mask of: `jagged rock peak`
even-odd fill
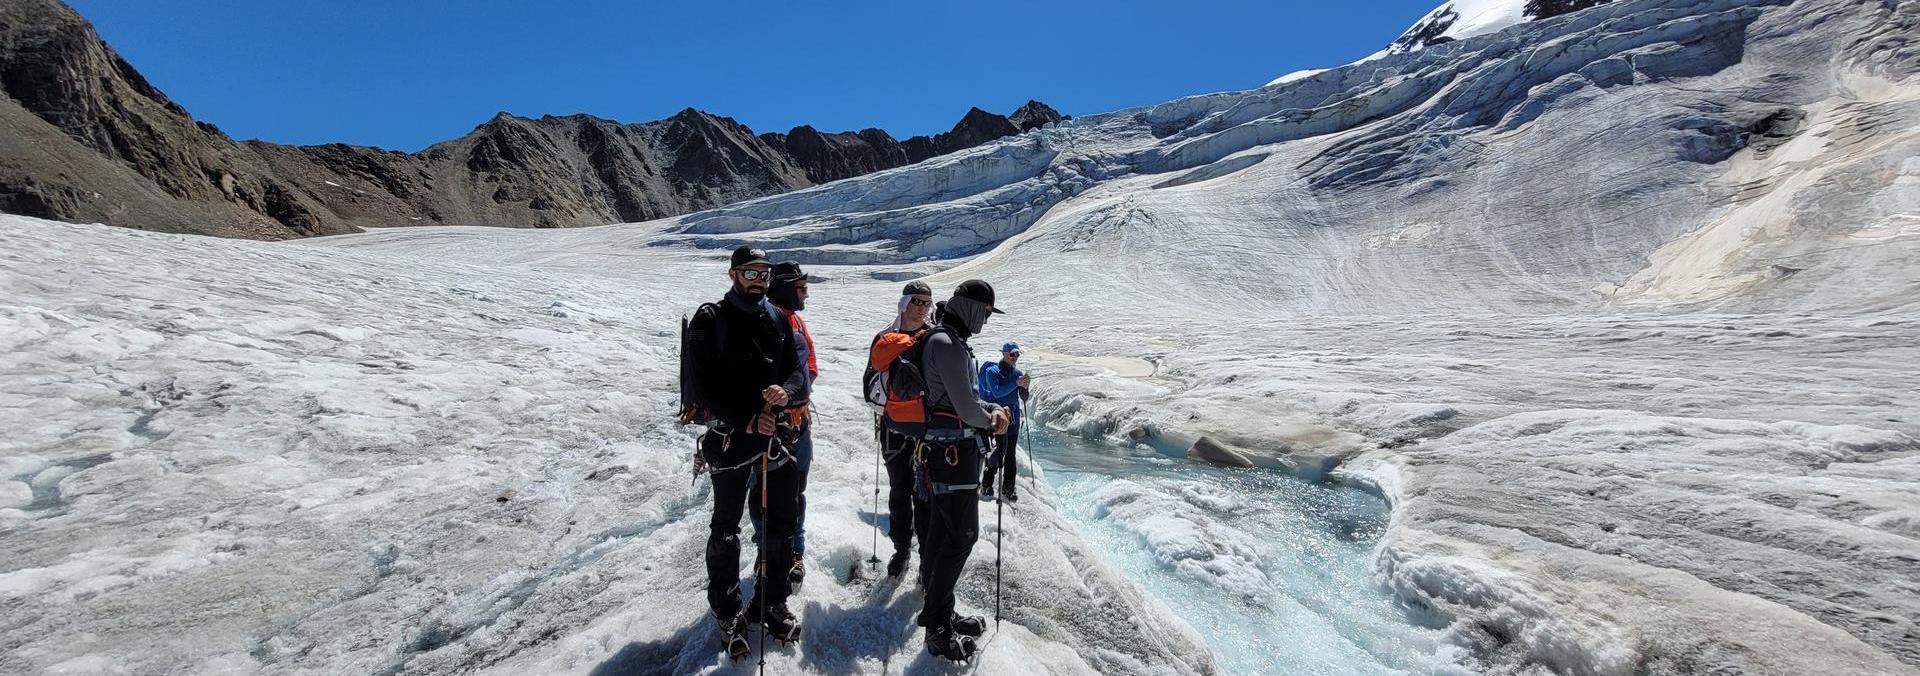
[[[976,106],[971,108],[955,126],[955,130],[970,126],[991,125],[1003,121],[1008,121],[1006,117],[986,111]]]
[[[539,118],[539,122],[563,122],[577,124],[603,124],[620,125],[618,121],[582,112],[565,115],[553,115],[549,114],[543,115]]]
[[[1023,132],[1042,127],[1048,124],[1058,123],[1066,118],[1051,107],[1036,100],[1029,100],[1014,112],[1010,117],[1010,121]]]

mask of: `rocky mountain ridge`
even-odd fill
[[[0,137],[0,211],[43,218],[225,236],[276,239],[347,233],[361,228],[429,224],[567,227],[638,221],[673,216],[909,164],[1060,121],[1064,117],[1042,103],[1030,102],[1007,117],[973,108],[949,132],[897,141],[880,129],[825,134],[806,125],[784,133],[759,134],[733,119],[689,108],[663,121],[624,123],[583,114],[529,118],[500,113],[466,135],[413,153],[342,144],[299,146],[231,139],[213,125],[196,121],[107,45],[84,18],[58,0],[7,0],[0,11]]]

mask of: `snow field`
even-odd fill
[[[284,247],[45,222],[0,216],[0,340],[7,344],[0,410],[10,434],[0,444],[14,505],[0,513],[9,565],[0,574],[8,646],[0,670],[237,673],[609,673],[638,664],[684,671],[726,670],[705,611],[701,560],[708,510],[707,484],[690,480],[691,433],[671,426],[678,315],[725,287],[720,266],[660,250],[638,252],[604,275],[473,264],[432,247],[515,250],[486,232],[398,233],[397,246],[366,246],[381,235]],[[872,482],[870,417],[852,393],[867,337],[892,305],[877,288],[839,290],[823,283],[821,304],[846,308],[813,319],[822,348],[821,428],[810,492],[810,578],[793,603],[810,627],[808,640],[770,655],[770,670],[869,673],[929,666],[911,618],[918,605],[914,586],[847,577],[870,554]],[[993,635],[981,666],[1054,673],[1213,673],[1212,661],[1197,636],[1091,553],[1056,516],[1036,506],[1008,523],[1008,621]],[[992,531],[986,532],[961,587],[963,606],[991,609]]]

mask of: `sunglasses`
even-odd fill
[[[909,304],[916,307],[924,307],[929,305],[933,302],[931,299],[909,298]]]
[[[757,281],[770,279],[772,273],[768,270],[764,270],[740,268],[736,268],[735,272],[741,275],[745,280],[752,281]]]

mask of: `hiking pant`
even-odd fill
[[[1003,477],[1001,484],[1003,493],[1014,493],[1016,489],[1017,465],[1015,451],[1018,440],[1019,428],[1016,423],[1009,426],[1006,433],[995,436],[995,449],[980,482],[984,490],[994,490],[996,472]]]
[[[916,515],[926,513],[925,504],[918,499],[914,488],[913,449],[916,439],[887,430],[882,430],[883,444],[882,448],[889,485],[888,496],[888,534],[896,553],[908,551],[911,546],[914,534],[921,530]]]
[[[712,473],[714,508],[705,554],[708,579],[708,602],[716,617],[731,618],[741,610],[739,566],[740,557],[739,522],[749,500],[757,506],[763,497],[760,487],[764,485],[766,508],[767,559],[763,575],[759,575],[754,597],[756,603],[763,598],[771,605],[783,607],[791,591],[788,574],[793,558],[792,535],[797,517],[798,467],[790,460],[773,467],[763,481],[755,481],[761,471],[759,463]],[[752,448],[764,448],[768,437],[736,432],[733,445],[750,444]],[[703,448],[717,448],[720,443],[718,434],[709,434],[703,441]],[[749,484],[758,484],[750,491]]]
[[[943,626],[950,622],[955,610],[955,588],[978,535],[978,490],[975,482],[981,463],[979,442],[972,438],[956,441],[928,441],[922,451],[915,480],[922,492],[928,495],[923,516],[917,512],[921,525],[921,577],[924,600],[917,624],[923,627]]]
[[[813,442],[810,426],[803,430],[791,449],[798,469],[797,510],[793,541],[793,553],[796,558],[803,556],[805,551],[805,543],[806,491],[811,462],[813,458]],[[752,542],[757,546],[760,542],[763,518],[757,499],[749,502],[748,515],[753,528]],[[757,483],[749,483],[748,491],[756,490]]]

